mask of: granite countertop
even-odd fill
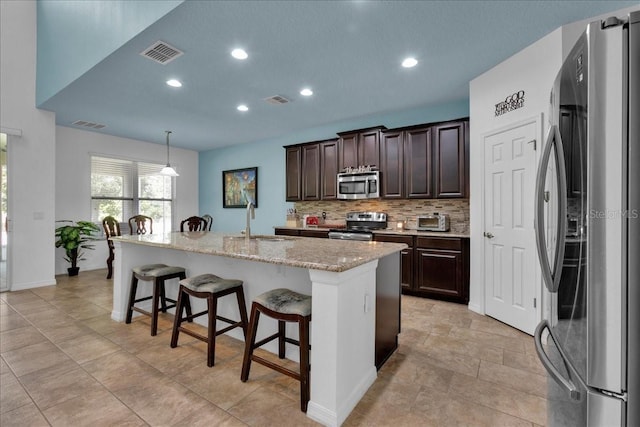
[[[407,229],[399,230],[392,228],[373,231],[374,234],[384,234],[403,235],[414,236],[435,237],[470,238],[469,232],[460,232],[452,230],[446,232],[428,231],[420,231],[413,229]],[[340,228],[338,227],[321,226],[317,227],[305,227],[281,226],[277,226],[273,229],[307,230],[325,230],[327,231],[331,228]]]
[[[243,235],[232,235],[215,232],[175,232],[163,234],[139,235],[125,235],[111,238],[115,241],[140,245],[151,246],[226,257],[325,271],[342,272],[405,249],[407,245],[398,243],[349,241],[304,237],[256,235],[247,243]]]

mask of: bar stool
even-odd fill
[[[181,280],[170,347],[175,348],[178,342],[179,333],[183,332],[208,344],[207,357],[207,367],[213,367],[215,362],[215,344],[216,336],[240,326],[246,339],[248,321],[242,281],[233,279],[224,279],[212,274],[203,274]],[[236,294],[241,321],[236,321],[217,315],[217,300],[222,297],[234,293]],[[208,336],[204,336],[181,326],[184,320],[190,321],[208,313]],[[199,313],[191,314],[190,309],[190,296],[207,299],[207,309]],[[216,331],[216,320],[221,320],[231,325]],[[183,317],[182,312],[183,307],[187,307],[187,316]]]
[[[251,364],[254,361],[300,381],[301,411],[306,413],[310,394],[310,363],[309,326],[311,319],[311,296],[301,294],[288,289],[280,288],[263,293],[253,300],[252,304],[248,335],[245,346],[241,376],[241,382],[247,382]],[[253,350],[277,338],[278,338],[279,350],[278,355],[280,359],[285,359],[285,344],[289,343],[299,346],[300,357],[299,372],[294,371],[260,357],[253,354]],[[258,322],[261,312],[278,321],[278,332],[256,343],[256,334],[258,327]],[[297,322],[299,326],[299,341],[285,337],[285,322]]]
[[[184,268],[175,266],[168,266],[164,264],[149,264],[133,268],[127,314],[126,319],[127,324],[131,323],[133,311],[135,311],[151,317],[151,336],[157,335],[158,303],[160,303],[160,310],[164,313],[170,308],[176,307],[176,301],[165,296],[165,281],[175,278],[182,279],[186,279],[186,273]],[[139,280],[153,282],[153,288],[152,295],[136,299],[137,286]],[[135,306],[134,304],[152,299],[151,312]],[[190,315],[191,310],[190,305],[187,310]],[[167,301],[173,304],[167,306]]]

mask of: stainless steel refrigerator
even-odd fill
[[[591,23],[571,51],[556,79],[550,95],[550,127],[537,176],[535,225],[539,258],[544,282],[551,295],[550,316],[538,325],[534,338],[538,356],[548,372],[548,426],[640,426],[640,196],[640,10],[622,19],[614,18]]]

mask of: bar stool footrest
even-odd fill
[[[287,368],[280,365],[272,362],[261,357],[260,356],[252,355],[251,360],[258,363],[268,367],[274,370],[291,377],[299,381],[302,379],[300,373]]]

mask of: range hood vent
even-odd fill
[[[72,124],[76,126],[89,128],[94,129],[101,129],[106,127],[106,125],[87,121],[82,120],[78,120],[72,123]]]
[[[276,95],[263,99],[267,102],[271,104],[277,105],[284,104],[291,102],[291,101],[283,96],[279,95]]]
[[[176,48],[162,41],[157,41],[149,47],[139,54],[145,57],[161,64],[166,64],[172,61],[185,53]]]

